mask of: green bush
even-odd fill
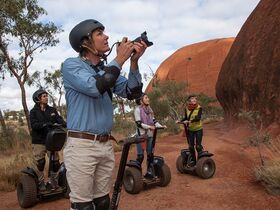
[[[121,114],[117,114],[114,116],[114,120],[112,132],[115,133],[121,134],[121,135],[126,137],[131,135],[135,133],[136,131],[136,126],[133,116],[132,118],[132,113],[127,113],[127,119],[125,120]]]
[[[221,118],[224,116],[224,112],[222,108],[223,107],[217,106],[212,105],[212,104],[217,102],[217,99],[214,98],[207,95],[203,93],[201,93],[198,95],[198,99],[200,104],[203,109],[203,113],[202,118],[205,119],[214,119]]]
[[[155,87],[153,89],[148,95],[150,99],[150,104],[154,112],[156,119],[160,121],[164,120],[167,121],[167,118],[172,118],[173,120],[174,121],[183,116],[186,103],[187,99],[187,84],[184,82],[178,82],[171,80],[161,82],[157,82]]]
[[[258,144],[262,144],[269,145],[271,143],[272,137],[271,138],[270,134],[266,133],[262,134],[256,134],[256,133],[252,135],[247,138],[247,142],[248,146],[252,146],[256,147],[260,145]]]
[[[173,119],[168,119],[165,125],[167,126],[167,129],[163,132],[166,132],[172,134],[177,134],[181,131],[180,126],[181,125],[176,124]]]
[[[177,134],[180,130],[179,126],[175,124],[175,121],[183,118],[185,114],[185,111],[187,103],[187,99],[189,95],[193,95],[195,93],[186,94],[189,92],[187,83],[183,82],[177,82],[172,80],[162,81],[158,81],[154,86],[152,91],[148,95],[150,99],[150,104],[155,114],[155,117],[160,123],[168,125],[167,132],[174,134]],[[219,119],[224,116],[224,113],[222,107],[210,105],[214,102],[217,102],[217,99],[208,96],[202,93],[197,94],[199,102],[203,109],[202,120],[210,118],[213,119]]]

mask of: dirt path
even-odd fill
[[[195,209],[222,210],[227,209],[231,210],[239,209],[280,210],[280,197],[267,194],[264,189],[260,184],[255,182],[253,169],[258,162],[257,153],[251,148],[244,148],[242,145],[244,141],[242,139],[245,135],[244,131],[240,130],[229,131],[220,123],[205,124],[204,131],[204,142],[205,148],[215,154],[214,158],[217,168],[215,176],[208,180],[203,180],[199,178],[188,175],[179,174],[176,169],[176,159],[181,149],[186,147],[185,138],[181,136],[170,136],[159,139],[155,153],[164,157],[166,162],[170,168],[172,176],[171,183],[166,187],[162,188],[158,187],[143,191],[136,195],[127,194],[123,189],[119,207],[120,210],[156,210],[158,209],[165,210],[169,209],[174,210]],[[69,201],[65,199],[58,200],[41,203],[30,209],[43,210],[65,210],[69,209]],[[0,193],[0,209],[7,210],[11,209],[16,210],[20,209],[17,203],[16,196],[16,192]],[[131,158],[135,157],[135,149],[133,148],[130,155]],[[116,162],[119,162],[120,152],[116,156]]]

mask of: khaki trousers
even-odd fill
[[[113,171],[115,164],[115,160],[112,141],[102,142],[92,140],[69,137],[67,139],[66,145],[63,151],[65,165],[67,170],[66,174],[68,183],[71,190],[70,195],[70,202],[86,202],[91,201],[95,198],[103,196],[109,193],[111,188],[111,179]]]
[[[37,161],[41,159],[45,158],[45,157],[47,153],[48,157],[50,156],[50,152],[46,150],[46,149],[45,145],[39,144],[32,144],[32,151],[35,161],[34,159],[33,168],[37,170],[35,170],[38,176],[39,180],[40,181],[44,179],[44,173],[43,171],[39,171],[37,167]],[[59,156],[58,152],[55,152],[55,160],[59,160]]]

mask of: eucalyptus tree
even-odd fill
[[[14,76],[18,83],[21,91],[21,97],[23,109],[26,117],[29,130],[31,130],[29,119],[29,112],[26,101],[26,96],[25,85],[27,78],[28,72],[33,61],[36,52],[40,53],[50,47],[55,46],[59,41],[56,36],[62,30],[52,22],[40,22],[39,18],[47,13],[43,8],[39,6],[37,0],[0,0],[1,7],[0,12],[0,52],[0,69],[2,74],[6,73],[10,73],[11,76]],[[17,54],[13,52],[17,50]]]
[[[36,87],[45,89],[48,92],[52,102],[53,107],[55,107],[60,111],[58,112],[62,113],[61,99],[64,92],[63,82],[62,71],[58,69],[52,72],[45,69],[43,73],[40,71],[36,71],[32,74],[28,76],[27,80],[27,84],[30,86],[36,86]],[[56,97],[57,93],[58,95],[58,100]]]

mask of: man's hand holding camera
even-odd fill
[[[116,59],[117,63],[121,66],[130,58],[131,62],[131,69],[138,69],[138,62],[139,58],[143,55],[147,47],[146,43],[144,41],[138,42],[133,41],[133,42],[128,40],[127,37],[124,37],[117,47],[117,54]]]
[[[133,42],[134,46],[134,50],[135,50],[132,55],[131,58],[131,62],[138,62],[139,58],[143,55],[147,47],[146,43],[143,41],[139,42]]]
[[[128,58],[130,58],[132,53],[134,49],[134,44],[130,41],[127,40],[127,37],[124,37],[117,47],[117,53],[116,60],[119,65],[122,66]]]

